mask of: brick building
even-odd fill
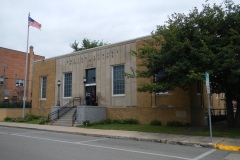
[[[148,124],[153,120],[160,120],[164,125],[169,121],[180,121],[184,123],[191,123],[194,125],[201,125],[206,124],[207,103],[207,99],[206,89],[204,83],[198,84],[189,84],[189,90],[184,90],[179,88],[163,93],[142,93],[137,91],[138,86],[143,82],[148,81],[150,79],[135,78],[127,78],[123,73],[131,73],[132,69],[139,68],[139,59],[129,53],[132,51],[137,51],[142,45],[143,41],[152,37],[147,36],[117,43],[85,50],[47,59],[35,59],[32,75],[29,72],[29,84],[32,84],[32,108],[27,111],[32,114],[46,116],[51,112],[69,103],[76,97],[81,97],[81,104],[77,108],[77,120],[81,123],[82,117],[92,121],[99,117],[103,116],[102,108],[106,109],[105,118],[116,119],[124,119],[131,118],[136,119],[143,124]],[[224,95],[211,95],[211,104],[212,108],[224,108]],[[17,116],[21,115],[21,110],[15,112],[7,110],[0,112],[0,120],[7,116]],[[60,106],[56,105],[60,102]]]
[[[27,101],[31,101],[31,97],[32,91],[31,93],[32,85],[32,77],[33,61],[40,60],[46,58],[43,56],[35,55],[33,49],[32,45],[29,50],[28,63],[28,72],[27,83],[24,82],[25,67],[26,61],[26,52],[23,52],[5,48],[1,47],[0,48],[0,101],[6,100],[15,102],[20,101],[22,101],[23,97],[24,88],[25,83],[28,86],[26,88],[27,90],[26,95]]]

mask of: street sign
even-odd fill
[[[206,84],[206,89],[208,94],[210,94],[210,86],[209,77],[209,73],[207,72],[205,72]]]

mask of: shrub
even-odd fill
[[[90,126],[90,121],[89,120],[85,120],[84,122],[83,120],[83,125],[86,126]]]
[[[23,118],[21,117],[17,117],[19,118],[13,118],[13,120],[11,121],[16,122],[25,122],[27,121]]]
[[[119,119],[116,119],[112,120],[111,124],[120,124],[120,120]]]
[[[134,119],[114,119],[112,120],[109,119],[102,121],[106,124],[139,124],[138,120]]]
[[[183,123],[179,121],[169,121],[168,123],[167,121],[167,126],[174,127],[182,127],[183,125]]]
[[[3,119],[5,120],[4,121],[8,122],[12,122],[12,118],[8,117],[7,117]]]
[[[39,120],[39,124],[44,124],[48,123],[48,118],[44,117],[41,117]]]
[[[134,119],[116,119],[110,120],[112,119],[107,119],[99,122],[95,122],[90,124],[90,123],[89,121],[89,125],[97,125],[112,124],[139,124],[138,120]],[[88,125],[87,122],[88,124],[88,120],[87,120],[83,122],[83,125],[86,126]]]
[[[41,118],[38,116],[33,115],[29,114],[28,113],[25,117],[25,118],[26,121],[30,121]]]
[[[112,124],[112,120],[111,119],[108,119],[101,121],[106,124]]]
[[[134,119],[125,119],[123,124],[139,124],[138,120]]]
[[[162,124],[160,120],[152,120],[150,124],[151,125],[157,126],[161,126]]]

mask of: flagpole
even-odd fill
[[[23,110],[22,117],[25,118],[25,112],[26,98],[26,92],[27,80],[28,66],[28,52],[29,38],[29,24],[28,26],[27,37],[27,41],[26,56],[26,61],[25,68],[24,83],[24,88],[23,103]],[[28,17],[30,17],[30,13],[29,11]]]

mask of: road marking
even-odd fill
[[[202,159],[202,158],[207,156],[216,151],[216,149],[213,149],[209,151],[202,154],[198,156],[191,160],[198,160]]]
[[[27,134],[40,133],[46,133],[43,131],[36,131],[34,132],[25,132],[12,134],[10,135],[22,135]]]
[[[37,131],[33,132],[28,132],[22,133],[10,134],[13,135],[21,135],[26,134],[39,133],[44,133],[44,131]]]
[[[7,134],[9,133],[1,132],[0,133],[1,134]]]
[[[66,141],[58,140],[51,139],[45,138],[36,137],[32,136],[22,135],[15,134],[14,136],[24,137],[28,138],[37,139],[50,141],[59,142],[66,143],[75,144],[75,142]]]
[[[109,138],[103,138],[101,139],[97,139],[85,141],[75,142],[75,144],[87,143],[88,142],[99,141],[104,140]]]
[[[162,154],[153,153],[149,152],[143,152],[134,150],[130,150],[118,148],[107,147],[103,146],[95,145],[87,144],[83,143],[84,141],[82,143],[80,142],[73,142],[67,141],[57,140],[45,138],[36,137],[32,136],[22,135],[14,135],[16,136],[30,138],[44,140],[57,142],[66,143],[80,145],[85,146],[89,146],[99,148],[101,148],[115,150],[129,152],[135,153],[139,153],[148,155],[152,155],[164,157],[174,158],[178,159],[189,160],[193,160],[190,158],[181,157],[177,156],[174,156]]]
[[[193,160],[190,158],[181,157],[177,156],[174,156],[162,154],[153,153],[149,152],[145,152],[133,150],[128,150],[119,148],[115,148],[102,146],[87,144],[83,144],[85,143],[81,144],[79,145],[81,145],[94,147],[108,149],[122,151],[137,153],[139,153],[143,154],[152,155],[166,157],[180,159],[189,160]]]

